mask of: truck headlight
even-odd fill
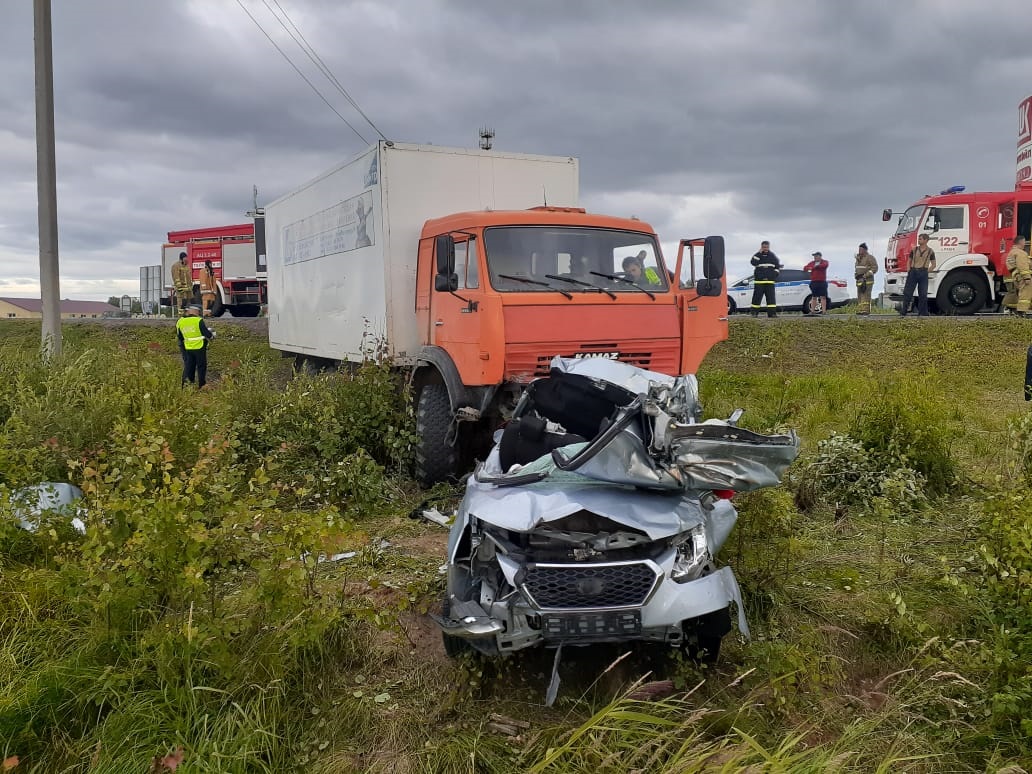
[[[677,536],[671,541],[671,545],[676,549],[676,556],[670,574],[671,579],[680,583],[688,582],[696,578],[710,558],[707,544],[705,526],[701,524],[691,530]]]

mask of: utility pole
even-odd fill
[[[56,155],[55,146],[51,4],[50,0],[34,0],[34,40],[38,211],[40,276],[42,319],[42,351],[45,359],[61,354],[62,346],[60,306],[56,180]]]

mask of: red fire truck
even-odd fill
[[[235,317],[255,317],[267,302],[267,278],[265,269],[264,220],[259,217],[252,223],[168,232],[162,253],[162,268],[163,284],[167,295],[171,295],[172,283],[171,268],[179,259],[180,253],[185,252],[194,280],[194,295],[199,299],[198,279],[206,261],[211,261],[217,284],[217,293],[211,308],[213,316],[220,316],[228,310]]]
[[[1032,97],[1028,97],[1019,106],[1019,133],[1015,190],[1004,192],[967,192],[963,186],[956,186],[923,198],[906,209],[900,216],[896,232],[889,240],[885,260],[885,291],[892,300],[902,300],[910,251],[915,247],[919,234],[927,234],[937,259],[937,270],[929,275],[928,295],[932,309],[944,314],[969,315],[982,311],[998,311],[1005,295],[1004,278],[1007,274],[1005,259],[1015,236],[1021,234],[1032,239]],[[889,221],[894,213],[886,208],[882,216],[883,221]]]

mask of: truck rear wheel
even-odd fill
[[[425,487],[452,477],[456,474],[457,452],[455,445],[451,444],[448,437],[452,427],[453,417],[446,385],[439,383],[431,383],[423,386],[418,397],[416,407],[416,430],[418,438],[415,451],[415,476]]]
[[[948,315],[972,315],[984,308],[988,299],[989,290],[984,277],[979,272],[968,269],[961,269],[949,273],[940,287],[936,295],[937,306],[942,313]]]

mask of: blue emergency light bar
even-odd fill
[[[966,186],[962,185],[955,185],[941,191],[939,195],[947,195],[960,193],[966,190]]]

